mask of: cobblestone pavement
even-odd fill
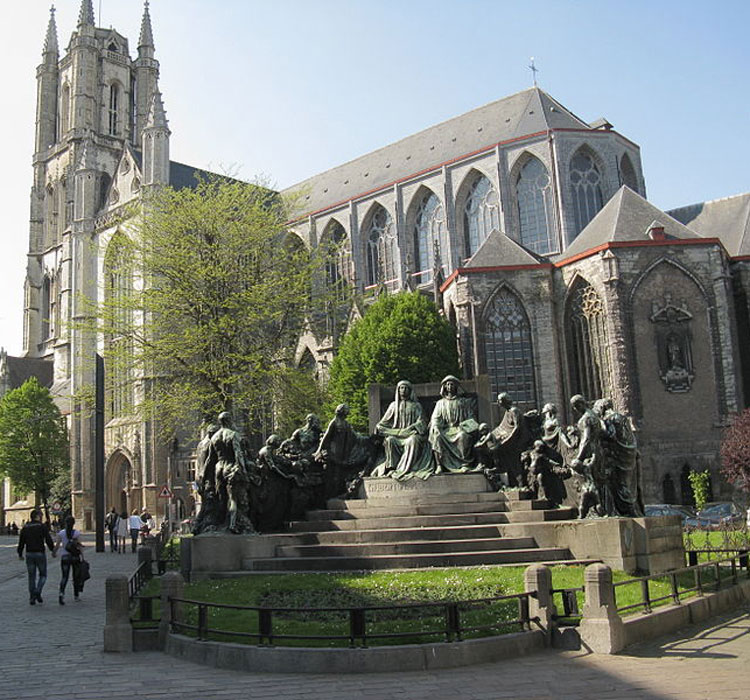
[[[79,604],[73,603],[70,591],[64,608],[56,602],[60,574],[58,561],[48,558],[49,574],[42,605],[28,605],[25,565],[16,558],[14,538],[0,537],[0,699],[90,700],[124,698],[131,700],[212,700],[222,698],[333,700],[457,699],[576,700],[663,700],[671,697],[687,700],[746,700],[750,695],[750,608],[712,620],[711,624],[682,630],[680,634],[632,647],[618,656],[600,656],[579,652],[546,652],[519,659],[445,671],[357,675],[291,675],[241,673],[207,668],[154,652],[123,655],[102,652],[102,631],[104,619],[104,579],[110,573],[130,573],[135,565],[135,554],[88,553],[92,574]]]

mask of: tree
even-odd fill
[[[121,243],[106,254],[103,301],[95,313],[97,330],[104,338],[109,390],[116,400],[123,387],[127,396],[116,404],[148,417],[156,414],[166,435],[228,409],[250,424],[261,425],[290,369],[289,358],[312,305],[312,279],[319,265],[300,240],[287,232],[291,203],[264,187],[218,177],[201,181],[195,189],[155,188],[146,192],[140,219]],[[132,386],[143,379],[142,395],[135,401]]]
[[[355,322],[343,338],[339,351],[332,364],[329,385],[330,407],[338,403],[347,403],[350,408],[349,418],[354,427],[366,429],[369,385],[374,383],[393,384],[404,378],[416,384],[440,380],[447,374],[458,374],[458,357],[454,329],[438,312],[433,302],[417,291],[382,297],[370,306],[361,320]]]
[[[69,470],[69,448],[67,427],[65,421],[47,389],[41,386],[36,378],[32,377],[19,388],[8,392],[0,402],[0,473],[10,478],[16,488],[35,493],[42,504],[47,518],[49,518],[49,503],[52,486],[59,476]]]
[[[724,431],[721,444],[721,472],[728,482],[737,488],[746,491],[750,491],[750,409],[746,409],[735,417],[730,427]]]
[[[710,492],[710,472],[706,470],[699,472],[692,470],[688,473],[688,477],[693,493],[694,502],[697,510],[701,510],[708,501]]]

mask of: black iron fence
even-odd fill
[[[618,614],[639,610],[645,613],[650,613],[654,607],[662,603],[680,604],[683,598],[700,595],[708,591],[716,591],[726,584],[736,585],[742,576],[750,580],[750,571],[747,555],[736,555],[662,573],[639,577],[614,583],[615,603],[616,605],[618,589],[640,583],[640,594],[636,602],[617,607]],[[667,593],[659,593],[655,591],[657,582],[663,590],[665,581],[668,585]]]
[[[527,631],[540,619],[529,616],[529,600],[534,593],[521,593],[510,595],[463,601],[351,607],[305,608],[278,608],[232,605],[170,597],[172,632],[187,634],[201,640],[233,641],[263,645],[315,645],[363,647],[393,643],[422,643],[426,641],[459,641],[468,637],[493,636],[515,631]]]

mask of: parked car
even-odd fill
[[[680,516],[683,527],[687,519],[694,518],[696,514],[694,509],[689,506],[669,504],[646,504],[643,509],[647,517],[655,516],[676,515]]]
[[[686,527],[711,530],[724,529],[738,529],[742,528],[746,520],[746,515],[744,510],[732,502],[716,502],[707,504],[692,518],[688,518],[685,522]]]

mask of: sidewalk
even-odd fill
[[[80,603],[74,604],[70,593],[63,608],[57,604],[57,587],[60,577],[58,560],[48,559],[48,581],[44,591],[45,605],[28,606],[25,565],[16,558],[14,538],[0,537],[0,699],[98,700],[119,698],[130,700],[212,700],[223,698],[334,700],[370,699],[488,700],[511,698],[519,700],[661,700],[672,697],[687,700],[746,700],[750,695],[750,609],[740,610],[699,627],[685,629],[679,635],[632,647],[619,656],[596,656],[581,652],[547,652],[506,662],[435,672],[416,672],[349,676],[248,674],[202,667],[154,652],[123,655],[102,653],[102,631],[104,619],[104,580],[108,574],[132,572],[137,558],[134,554],[93,553],[93,545],[86,552],[93,571]],[[78,671],[71,673],[71,658],[78,664]]]

